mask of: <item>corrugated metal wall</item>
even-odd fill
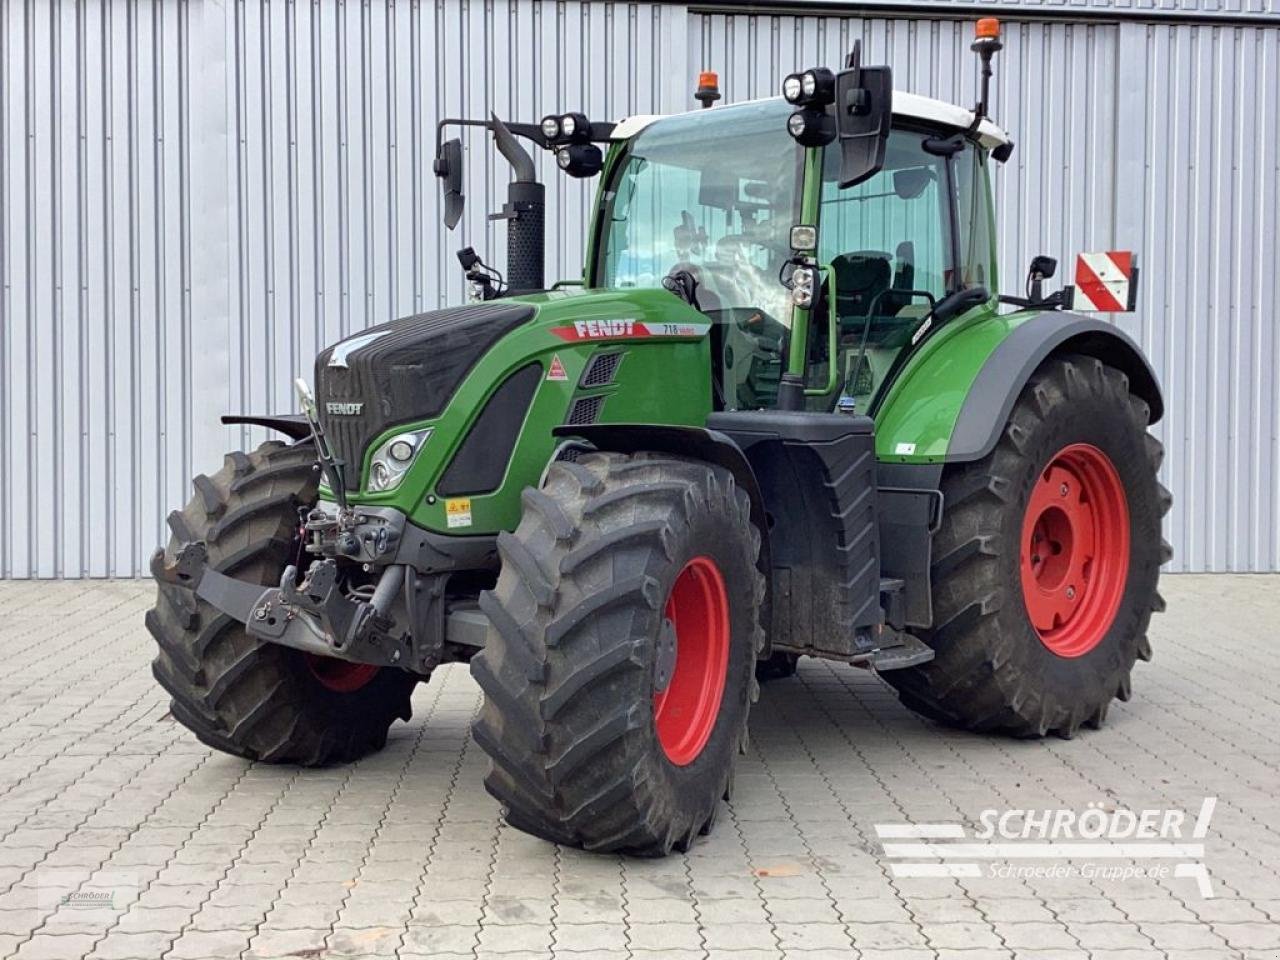
[[[323,343],[362,326],[462,297],[452,251],[467,241],[501,262],[501,232],[483,217],[499,205],[506,171],[477,137],[469,140],[468,212],[457,234],[443,232],[430,161],[437,117],[495,110],[524,120],[569,107],[602,117],[686,108],[695,70],[718,67],[730,100],[772,94],[783,71],[837,60],[858,35],[872,61],[891,60],[899,87],[970,103],[974,88],[967,24],[941,20],[687,12],[681,5],[557,2],[215,2],[211,0],[0,0],[0,577],[133,575],[143,572],[167,510],[185,498],[190,474],[216,466],[223,450],[260,438],[216,425],[220,412],[292,410],[291,384]],[[1271,309],[1280,297],[1277,258],[1280,27],[1026,22],[1010,26],[998,67],[997,111],[1019,142],[1012,163],[997,176],[1005,287],[1014,288],[1031,253],[1060,255],[1116,244],[1143,252],[1142,313],[1120,322],[1147,346],[1168,393],[1166,480],[1177,497],[1170,525],[1177,569],[1280,569],[1277,343]],[[548,172],[552,275],[574,276],[580,267],[587,189]]]

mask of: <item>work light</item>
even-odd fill
[[[561,142],[582,143],[590,142],[591,135],[591,124],[587,117],[580,113],[572,112],[559,116],[560,138]]]
[[[806,107],[791,114],[787,121],[788,132],[802,146],[810,147],[823,146],[833,141],[836,136],[836,126],[834,118],[822,110]]]
[[[603,166],[603,155],[599,147],[590,143],[576,143],[558,148],[556,156],[557,165],[570,176],[584,178],[596,175]]]
[[[801,86],[804,103],[819,106],[825,105],[834,101],[835,89],[835,75],[827,68],[815,68],[804,72],[801,76]]]
[[[782,89],[783,96],[786,101],[793,104],[798,103],[803,95],[803,84],[800,74],[791,74],[784,78]]]

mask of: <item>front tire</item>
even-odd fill
[[[404,671],[318,657],[251,637],[241,624],[199,599],[187,588],[160,581],[156,606],[146,613],[146,625],[159,646],[152,673],[171,697],[171,714],[208,746],[246,759],[314,766],[353,760],[383,747],[390,723],[411,718],[410,695],[419,678]],[[309,444],[290,446],[272,440],[251,453],[229,453],[220,472],[194,479],[195,495],[183,510],[170,514],[169,561],[188,541],[205,541],[210,568],[250,583],[276,585],[287,563],[298,563],[298,508],[312,503],[316,495],[315,453]]]
[[[481,606],[493,624],[486,645],[470,665],[486,697],[473,736],[494,762],[485,786],[502,805],[509,824],[544,839],[586,849],[658,856],[689,845],[711,827],[719,803],[728,793],[736,755],[745,748],[749,705],[758,693],[753,666],[765,639],[760,617],[765,583],[756,566],[761,537],[750,521],[750,501],[726,470],[703,463],[644,453],[628,456],[608,453],[553,465],[541,490],[525,490],[523,518],[514,534],[499,535],[502,569],[495,589],[482,595]]]
[[[944,517],[933,547],[932,574],[935,628],[923,637],[937,654],[928,664],[884,674],[909,708],[944,724],[1020,736],[1073,735],[1082,723],[1101,727],[1112,698],[1129,699],[1131,669],[1137,659],[1151,659],[1147,630],[1152,612],[1164,609],[1157,588],[1159,567],[1172,553],[1161,537],[1161,519],[1172,499],[1156,478],[1164,450],[1148,432],[1148,404],[1130,392],[1126,375],[1095,358],[1075,355],[1051,359],[1035,373],[1018,399],[996,449],[984,460],[947,469],[943,479]]]

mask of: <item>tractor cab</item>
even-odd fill
[[[986,168],[991,148],[1008,145],[1008,138],[988,121],[975,130],[973,115],[942,102],[899,92],[895,115],[884,139],[883,158],[865,178],[849,185],[840,143],[806,147],[787,129],[795,108],[782,97],[667,117],[624,120],[612,131],[617,145],[602,184],[586,278],[589,287],[619,290],[667,288],[712,319],[711,344],[716,410],[774,409],[799,320],[803,346],[804,410],[872,409],[900,359],[939,302],[958,291],[994,288],[994,249]],[[820,282],[804,286],[808,267],[815,267]]]

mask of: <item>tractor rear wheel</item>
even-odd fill
[[[171,714],[208,746],[248,759],[312,766],[352,760],[383,747],[390,723],[410,717],[410,694],[420,678],[404,671],[316,656],[250,637],[241,624],[194,596],[192,590],[161,582],[156,606],[146,614],[146,625],[159,646],[152,674],[171,696]],[[298,508],[313,502],[316,494],[315,454],[311,446],[267,442],[252,453],[229,453],[220,472],[194,479],[195,495],[183,510],[170,514],[169,560],[187,542],[204,540],[211,568],[242,580],[265,585],[277,584],[286,564],[300,562]]]
[[[509,824],[550,841],[596,850],[662,856],[709,831],[720,801],[727,796],[736,755],[745,748],[749,705],[758,693],[753,666],[764,639],[761,614],[765,585],[757,564],[761,536],[751,522],[749,499],[724,468],[655,454],[595,453],[551,466],[541,490],[525,490],[523,515],[516,532],[498,537],[503,566],[495,588],[480,598],[492,625],[485,647],[470,663],[485,696],[473,735],[493,761],[485,786],[502,805]]]
[[[1161,519],[1172,499],[1156,478],[1164,452],[1148,432],[1148,404],[1130,392],[1126,375],[1093,357],[1072,355],[1050,360],[1036,372],[1017,401],[996,449],[986,459],[947,470],[943,480],[944,518],[934,542],[932,577],[935,628],[924,637],[937,654],[929,664],[884,674],[909,708],[945,724],[1022,736],[1073,735],[1082,723],[1100,727],[1113,697],[1129,699],[1131,670],[1137,658],[1151,659],[1147,630],[1152,612],[1164,609],[1157,590],[1158,569],[1172,553],[1161,537]]]

